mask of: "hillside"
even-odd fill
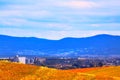
[[[3,80],[120,80],[120,66],[102,67],[101,69],[100,67],[96,68],[91,68],[79,69],[63,70],[59,70],[45,67],[41,67],[30,65],[21,64],[17,63],[5,62],[0,62],[0,79]]]
[[[50,40],[38,38],[32,37],[14,37],[2,35],[0,35],[0,55],[17,55],[15,54],[24,55],[34,55],[47,56],[56,56],[63,57],[61,56],[68,57],[77,57],[81,55],[120,55],[120,46],[119,48],[120,42],[120,36],[115,36],[103,34],[99,35],[93,36],[92,37],[80,38],[66,38],[59,40]]]

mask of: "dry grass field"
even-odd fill
[[[76,69],[64,70],[60,70],[44,67],[35,66],[31,65],[22,64],[18,63],[14,63],[2,61],[1,63],[0,61],[0,80],[120,80],[120,66],[103,67],[92,68]]]

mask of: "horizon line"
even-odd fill
[[[24,38],[36,38],[40,39],[53,40],[60,40],[66,38],[87,38],[97,36],[102,35],[115,36],[120,36],[120,35],[110,34],[97,34],[89,36],[85,36],[81,37],[83,36],[79,37],[76,37],[70,36],[57,39],[52,39],[39,37],[33,36],[23,36],[11,35],[4,34],[0,34],[0,36],[6,36],[11,37]]]

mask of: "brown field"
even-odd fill
[[[78,69],[64,70],[60,70],[44,67],[40,67],[31,65],[27,65],[18,63],[14,63],[2,61],[1,63],[0,61],[0,80],[120,80],[120,66],[103,67],[90,68]]]

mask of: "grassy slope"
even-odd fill
[[[40,67],[31,65],[27,65],[15,63],[5,62],[0,62],[0,80],[120,80],[120,66],[115,67],[111,67],[95,68],[91,68],[79,69],[63,70],[52,69],[44,67]]]

